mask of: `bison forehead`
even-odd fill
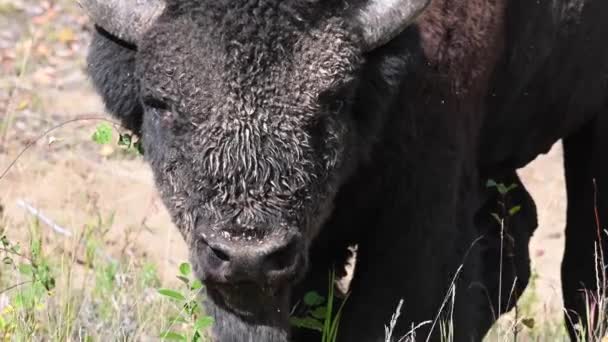
[[[187,14],[169,11],[147,35],[140,52],[140,74],[147,89],[158,96],[176,102],[190,114],[209,115],[215,111],[224,115],[250,114],[255,111],[269,110],[273,112],[298,109],[304,113],[312,112],[320,94],[337,87],[354,75],[360,63],[355,41],[345,24],[336,16],[325,14],[306,21],[296,13],[287,10],[289,6],[281,6],[275,1],[253,1],[257,6],[275,8],[268,15],[251,9],[237,0],[231,7],[243,6],[244,15],[238,15],[238,10],[216,12],[220,5],[210,2],[199,3],[199,11],[190,10]]]

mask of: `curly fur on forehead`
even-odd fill
[[[200,27],[204,27],[208,35],[214,35],[220,39],[226,44],[239,44],[251,47],[288,49],[303,34],[317,34],[321,32],[332,37],[337,32],[330,32],[340,25],[344,30],[339,35],[352,34],[353,28],[349,26],[348,13],[356,8],[363,0],[225,0],[211,1],[169,0],[165,18],[172,19],[181,15],[189,16]],[[332,28],[326,27],[328,20],[333,21]]]
[[[172,11],[186,13],[192,13],[192,11],[204,11],[206,15],[217,19],[235,22],[241,22],[245,16],[258,17],[260,21],[264,20],[268,21],[278,17],[288,18],[290,17],[301,21],[303,16],[312,16],[347,6],[352,3],[362,2],[358,0],[295,0],[208,0],[204,1],[188,0],[167,0],[168,9]]]
[[[313,0],[283,1],[270,0],[250,1],[213,1],[199,2],[174,0],[158,23],[142,44],[144,50],[148,46],[153,56],[142,55],[143,60],[171,61],[155,67],[153,78],[149,84],[168,84],[178,74],[181,79],[197,76],[200,86],[195,88],[196,93],[156,94],[170,98],[188,97],[196,99],[199,90],[212,94],[238,92],[247,87],[266,87],[248,97],[260,101],[269,96],[282,101],[287,105],[300,104],[307,101],[307,96],[318,96],[323,91],[334,87],[348,69],[356,69],[359,64],[358,38],[347,22],[333,11],[343,1],[317,1]],[[200,74],[180,72],[179,67],[190,63],[190,68]],[[287,83],[298,88],[283,88],[278,93],[266,88],[279,88]],[[156,46],[164,46],[157,51]],[[304,95],[298,98],[293,94]],[[200,75],[203,69],[206,75]],[[209,89],[219,87],[224,86],[220,89]],[[191,88],[182,87],[185,91]]]

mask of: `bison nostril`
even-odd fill
[[[294,240],[286,246],[282,247],[266,256],[263,261],[263,266],[266,271],[279,271],[287,269],[291,267],[296,262],[297,250],[297,244]]]
[[[233,284],[238,283],[254,282],[267,284],[283,282],[297,275],[298,267],[303,265],[304,260],[300,258],[300,243],[298,239],[294,239],[287,244],[273,242],[266,244],[234,244],[206,243],[206,249],[202,257],[205,267],[204,272],[207,280],[212,282]]]

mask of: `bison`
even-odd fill
[[[384,341],[384,329],[400,299],[405,303],[394,336],[402,336],[415,324],[431,320],[416,333],[435,341],[440,338],[439,320],[451,320],[455,341],[480,340],[500,313],[510,308],[529,278],[528,242],[536,226],[536,208],[515,172],[563,138],[568,198],[565,256],[562,267],[564,298],[570,322],[586,321],[585,298],[580,289],[596,290],[596,251],[608,252],[598,223],[608,221],[608,146],[608,44],[607,1],[603,0],[121,0],[79,0],[97,25],[88,57],[88,73],[109,110],[122,124],[139,134],[159,192],[187,244],[196,275],[206,284],[206,308],[215,318],[213,333],[217,341],[311,341],[316,337],[309,331],[289,328],[289,313],[306,291],[326,292],[329,268],[342,275],[352,246],[358,246],[355,269],[338,336],[341,341]],[[485,186],[488,179],[511,186],[509,193]],[[495,221],[491,214],[503,212],[501,224]],[[444,306],[447,295],[455,302]]]

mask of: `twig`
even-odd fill
[[[49,218],[42,213],[37,209],[21,199],[16,202],[18,206],[24,209],[44,223],[57,233],[68,237],[72,237],[72,233],[68,230],[60,226],[54,222]]]
[[[32,280],[28,280],[30,281],[26,281],[10,286],[7,288],[0,290],[0,294],[3,294],[11,290],[16,288],[33,282]]]
[[[125,127],[118,123],[107,119],[103,117],[86,117],[82,118],[77,118],[66,121],[52,127],[45,131],[40,135],[33,140],[28,143],[11,162],[8,166],[0,175],[0,180],[2,180],[26,151],[27,151],[39,141],[47,135],[54,131],[67,125],[74,122],[85,121],[93,121],[91,120],[100,121],[104,121],[120,127]]]
[[[29,257],[25,255],[15,251],[2,247],[0,247],[0,252],[2,252],[6,253],[5,256],[8,254],[10,254],[24,259],[28,261],[32,262],[32,259]]]

